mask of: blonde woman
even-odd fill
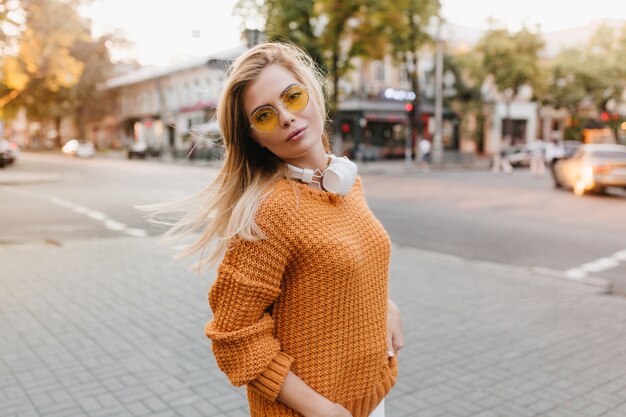
[[[202,229],[201,237],[184,251],[183,255],[213,249],[196,267],[220,262],[208,299],[214,316],[205,329],[219,367],[236,387],[246,385],[251,417],[349,417],[384,416],[383,400],[395,383],[397,375],[396,353],[404,345],[398,308],[388,299],[389,237],[369,209],[353,162],[332,156],[324,128],[326,117],[322,78],[308,55],[291,45],[269,43],[256,46],[237,59],[231,67],[217,111],[226,152],[223,168],[211,186],[193,201],[202,202],[166,234],[170,237],[180,237]]]

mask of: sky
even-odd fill
[[[133,57],[147,65],[166,65],[185,57],[205,55],[229,49],[240,45],[242,22],[231,14],[236,0],[186,0],[166,1],[144,0],[93,0],[93,4],[80,10],[82,14],[92,19],[95,35],[117,30],[133,43],[135,47],[114,53],[114,59]],[[540,23],[542,32],[551,31],[585,25],[593,20],[605,18],[626,19],[626,0],[597,0],[590,2],[570,0],[442,0],[442,15],[450,22],[478,29],[485,29],[487,18],[492,17],[512,30],[518,30],[524,23],[531,28]]]

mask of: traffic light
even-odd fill
[[[412,128],[414,126],[415,120],[415,108],[413,104],[409,102],[405,104],[405,110],[407,114],[408,124],[408,126]]]

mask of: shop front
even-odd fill
[[[335,152],[357,159],[370,160],[400,158],[404,157],[408,136],[413,157],[415,153],[417,139],[412,137],[409,127],[409,118],[405,108],[406,101],[392,100],[379,100],[349,99],[339,103],[336,126],[339,134],[334,137],[341,143],[335,143]],[[443,116],[443,131],[442,137],[444,150],[459,151],[458,130],[458,116],[448,109],[444,109]],[[434,109],[432,104],[426,103],[421,106],[420,127],[420,135],[431,141],[434,136]]]

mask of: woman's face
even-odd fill
[[[310,92],[308,103],[302,110],[290,111],[281,99],[288,88],[294,85],[303,85],[290,71],[279,65],[274,64],[263,69],[258,78],[249,84],[244,93],[244,104],[248,125],[253,123],[253,113],[260,108],[273,108],[278,116],[278,123],[271,131],[261,131],[251,126],[250,131],[254,140],[284,161],[297,166],[302,161],[308,160],[318,153],[324,154],[322,141],[323,121],[320,116],[318,104]]]

